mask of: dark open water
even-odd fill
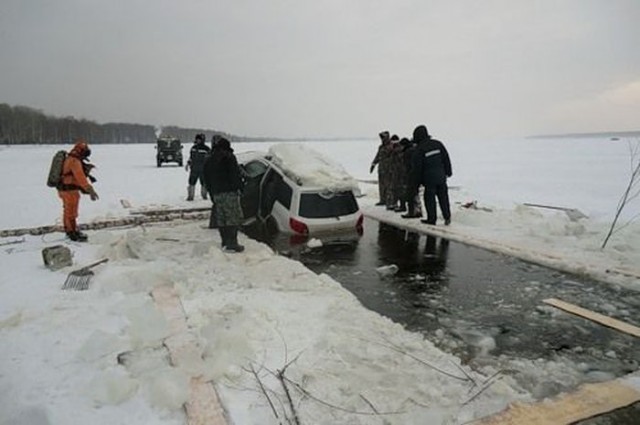
[[[564,362],[579,376],[580,383],[607,380],[638,370],[640,359],[640,339],[544,305],[542,300],[553,297],[640,326],[640,293],[546,268],[504,255],[440,238],[410,232],[367,218],[364,235],[336,243],[326,243],[321,247],[310,249],[304,242],[282,235],[261,236],[255,231],[247,231],[251,236],[269,243],[276,250],[300,261],[317,273],[326,273],[355,295],[364,306],[385,316],[413,331],[420,332],[442,349],[457,355],[472,366],[492,364],[498,367],[518,359]],[[543,374],[538,382],[529,374],[511,370],[513,378],[539,398],[570,390],[576,385],[547,379]],[[640,424],[640,406],[636,405],[597,419],[585,421],[584,425],[614,424],[619,425]],[[397,266],[396,274],[386,274],[376,269]]]

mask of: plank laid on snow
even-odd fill
[[[108,228],[164,222],[181,219],[184,220],[203,220],[209,218],[209,213],[202,212],[198,213],[181,212],[183,213],[174,213],[163,215],[126,217],[101,221],[96,221],[88,223],[83,223],[78,226],[80,230],[96,230]],[[7,229],[0,230],[0,237],[13,237],[27,235],[41,235],[56,232],[63,232],[62,226],[58,225],[43,226],[27,228]]]
[[[545,303],[590,320],[631,335],[638,337],[640,337],[640,328],[630,324],[621,321],[583,308],[554,298],[553,298],[543,300]]]
[[[185,314],[179,299],[171,287],[167,286],[161,286],[153,289],[151,294],[156,304],[164,315],[168,322],[171,335],[188,331],[187,330],[187,325],[184,319]]]
[[[171,286],[162,286],[153,289],[151,294],[156,304],[168,320],[171,334],[164,342],[170,354],[172,364],[178,367],[182,366],[188,371],[189,366],[202,359],[202,353],[194,335],[188,332],[184,310],[179,298]],[[213,384],[204,380],[199,376],[194,376],[190,378],[189,391],[189,398],[185,405],[185,409],[189,425],[227,425],[223,408]]]
[[[152,216],[174,214],[193,213],[202,212],[206,212],[211,211],[211,207],[196,207],[192,208],[181,208],[163,209],[137,210],[129,212],[134,215],[143,215]]]
[[[189,399],[186,404],[190,425],[227,425],[223,409],[215,389],[211,383],[205,381],[200,378],[192,378],[190,384],[190,394]]]
[[[557,425],[570,424],[625,407],[640,401],[640,376],[636,373],[626,377],[607,382],[582,385],[576,392],[562,395],[554,399],[542,401],[534,404],[514,403],[502,412],[490,417],[482,419],[473,423],[479,425]]]

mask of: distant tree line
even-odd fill
[[[24,106],[12,106],[1,102],[0,107],[0,144],[18,145],[29,144],[68,144],[78,137],[86,138],[91,144],[155,143],[158,136],[156,127],[152,125],[121,123],[109,123],[101,124],[85,119],[78,119],[72,116],[62,117],[56,117],[46,114],[40,110]],[[178,137],[183,143],[193,141],[197,133],[205,133],[208,142],[215,133],[227,138],[232,141],[242,141],[247,140],[226,133],[213,130],[187,129],[174,126],[166,126],[161,128],[161,136]]]
[[[22,144],[67,144],[78,137],[83,137],[95,144],[112,143],[116,144],[127,143],[153,143],[156,138],[154,126],[124,123],[113,123],[99,124],[93,121],[75,118],[71,116],[63,117],[56,117],[48,115],[39,110],[23,106],[11,106],[7,104],[0,104],[0,143],[13,145]]]
[[[57,117],[46,114],[40,110],[24,106],[14,106],[4,103],[0,103],[0,144],[18,145],[29,144],[69,144],[78,137],[83,137],[93,144],[112,144],[155,143],[158,137],[175,137],[186,143],[194,141],[196,133],[204,133],[208,144],[214,135],[220,135],[233,142],[271,142],[304,141],[309,139],[291,139],[267,137],[251,137],[234,135],[220,131],[208,129],[186,128],[175,126],[164,126],[159,129],[152,125],[124,123],[110,123],[100,124],[94,121],[76,118],[72,116],[62,117]],[[316,138],[308,140],[343,140],[340,138]]]

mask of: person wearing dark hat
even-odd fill
[[[396,212],[402,212],[406,211],[406,205],[403,201],[404,197],[403,188],[403,176],[404,166],[402,154],[403,148],[400,143],[400,139],[398,135],[394,134],[390,139],[389,167],[389,185],[386,196],[385,202],[387,210],[392,210]]]
[[[204,163],[210,152],[210,148],[205,143],[205,136],[202,132],[195,136],[194,144],[191,148],[190,153],[190,157],[186,164],[185,169],[189,171],[188,184],[188,194],[187,201],[193,201],[195,193],[195,186],[199,179],[201,186],[201,195],[203,199],[207,200],[207,191],[204,183],[203,182],[203,175],[202,175]]]
[[[244,186],[239,165],[228,140],[221,136],[215,145],[211,155],[207,159],[204,165],[204,177],[206,186],[211,193],[213,205],[211,213],[216,215],[212,220],[218,228],[222,243],[223,250],[227,252],[242,252],[245,248],[237,242],[238,227],[243,223],[243,214],[241,203],[240,194]]]
[[[213,134],[211,138],[211,149],[214,149],[218,141],[222,136],[218,134]]]
[[[421,205],[416,185],[412,179],[412,159],[417,145],[412,141],[404,137],[400,142],[403,149],[402,152],[402,159],[403,167],[401,192],[403,196],[402,200],[403,204],[406,204],[407,213],[400,216],[403,218],[422,218]]]
[[[378,164],[378,177],[379,199],[375,206],[381,206],[386,204],[386,200],[388,196],[389,184],[390,184],[389,177],[389,161],[391,153],[390,145],[391,143],[389,131],[384,131],[379,133],[381,143],[378,148],[376,155],[373,160],[370,167],[370,172],[371,174]]]
[[[436,203],[436,197],[446,226],[451,223],[451,214],[448,193],[447,178],[452,176],[452,168],[449,155],[443,143],[431,137],[425,125],[420,125],[414,129],[413,138],[417,146],[413,159],[412,172],[415,186],[424,185],[424,201],[427,214],[427,218],[420,221],[427,224],[435,225],[437,220]]]

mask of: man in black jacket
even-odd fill
[[[420,125],[414,130],[413,139],[417,146],[413,159],[414,166],[412,169],[413,178],[417,188],[420,184],[424,186],[424,201],[427,212],[427,219],[420,221],[427,224],[435,225],[437,220],[436,207],[436,196],[446,225],[450,224],[451,216],[446,178],[452,176],[452,169],[449,155],[444,145],[440,141],[431,138],[425,125]]]
[[[244,184],[242,180],[240,169],[228,139],[220,137],[215,145],[211,155],[207,159],[204,165],[204,177],[206,186],[211,194],[213,203],[212,214],[215,214],[215,220],[221,237],[223,250],[227,252],[242,252],[245,248],[237,242],[238,227],[243,223],[243,215],[240,196]]]
[[[207,191],[204,183],[203,182],[203,169],[205,161],[210,152],[210,148],[205,143],[205,135],[202,133],[198,133],[195,137],[194,145],[190,148],[190,157],[185,167],[186,170],[190,171],[188,182],[188,194],[187,201],[194,201],[195,186],[199,179],[201,186],[201,195],[203,199],[207,199]]]

